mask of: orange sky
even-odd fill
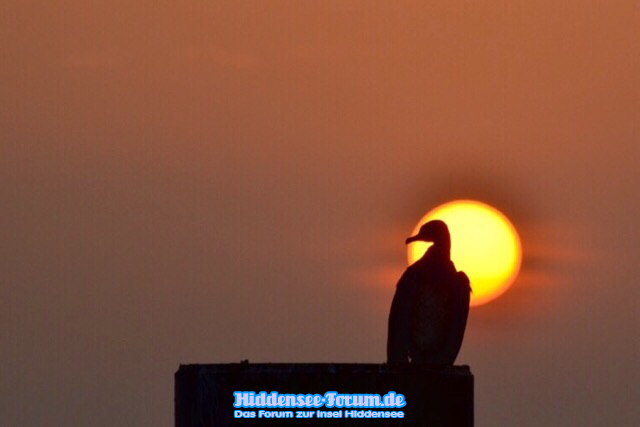
[[[522,275],[511,290],[495,303],[472,310],[459,363],[469,364],[476,376],[476,425],[481,426],[635,425],[640,422],[636,335],[639,327],[637,278],[640,158],[640,9],[634,1],[371,2],[197,1],[170,2],[69,0],[4,4],[0,18],[0,256],[1,288],[0,412],[5,425],[173,426],[173,374],[180,363],[273,362],[381,362],[385,359],[386,319],[395,284],[405,265],[404,241],[419,218],[435,205],[456,198],[482,199],[506,213],[520,232],[524,250]]]

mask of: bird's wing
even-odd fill
[[[453,364],[460,350],[464,336],[469,311],[470,295],[471,290],[470,286],[470,282],[467,276],[464,272],[456,272],[450,287],[453,287],[452,298],[450,302],[451,312],[451,322],[449,332],[443,350],[442,360],[449,364]]]
[[[416,276],[415,269],[409,267],[401,277],[397,285],[390,311],[388,325],[387,354],[387,361],[390,363],[407,363],[411,339],[411,326],[412,306],[415,296],[415,290]]]
[[[464,295],[466,295],[468,299],[469,297],[470,299],[470,294],[472,290],[468,276],[463,271],[460,271],[456,272],[456,279],[459,287],[461,291],[464,291]]]

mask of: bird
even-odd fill
[[[387,360],[388,364],[415,363],[422,363],[438,365],[453,365],[461,347],[468,317],[471,288],[468,276],[463,271],[457,271],[450,257],[451,239],[447,225],[442,220],[433,220],[422,225],[418,233],[406,239],[405,244],[420,241],[433,243],[422,257],[406,269],[397,284],[390,310],[388,325]]]

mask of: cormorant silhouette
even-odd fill
[[[451,239],[447,225],[443,221],[434,220],[428,222],[421,227],[418,234],[407,239],[406,244],[416,241],[434,242],[423,257],[407,268],[397,285],[390,311],[388,327],[387,355],[388,363],[426,363],[452,365],[456,359],[462,343],[468,315],[471,289],[468,278],[464,272],[457,272],[450,258]]]

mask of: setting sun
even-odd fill
[[[520,239],[516,230],[509,220],[499,211],[484,203],[468,200],[458,200],[441,205],[427,213],[417,224],[412,235],[416,234],[422,225],[433,219],[440,219],[448,225],[451,236],[451,258],[457,269],[465,272],[470,279],[473,292],[471,296],[471,306],[478,306],[493,300],[503,294],[513,283],[519,272],[522,254]],[[420,259],[431,243],[423,242],[413,242],[407,246],[409,265]]]

